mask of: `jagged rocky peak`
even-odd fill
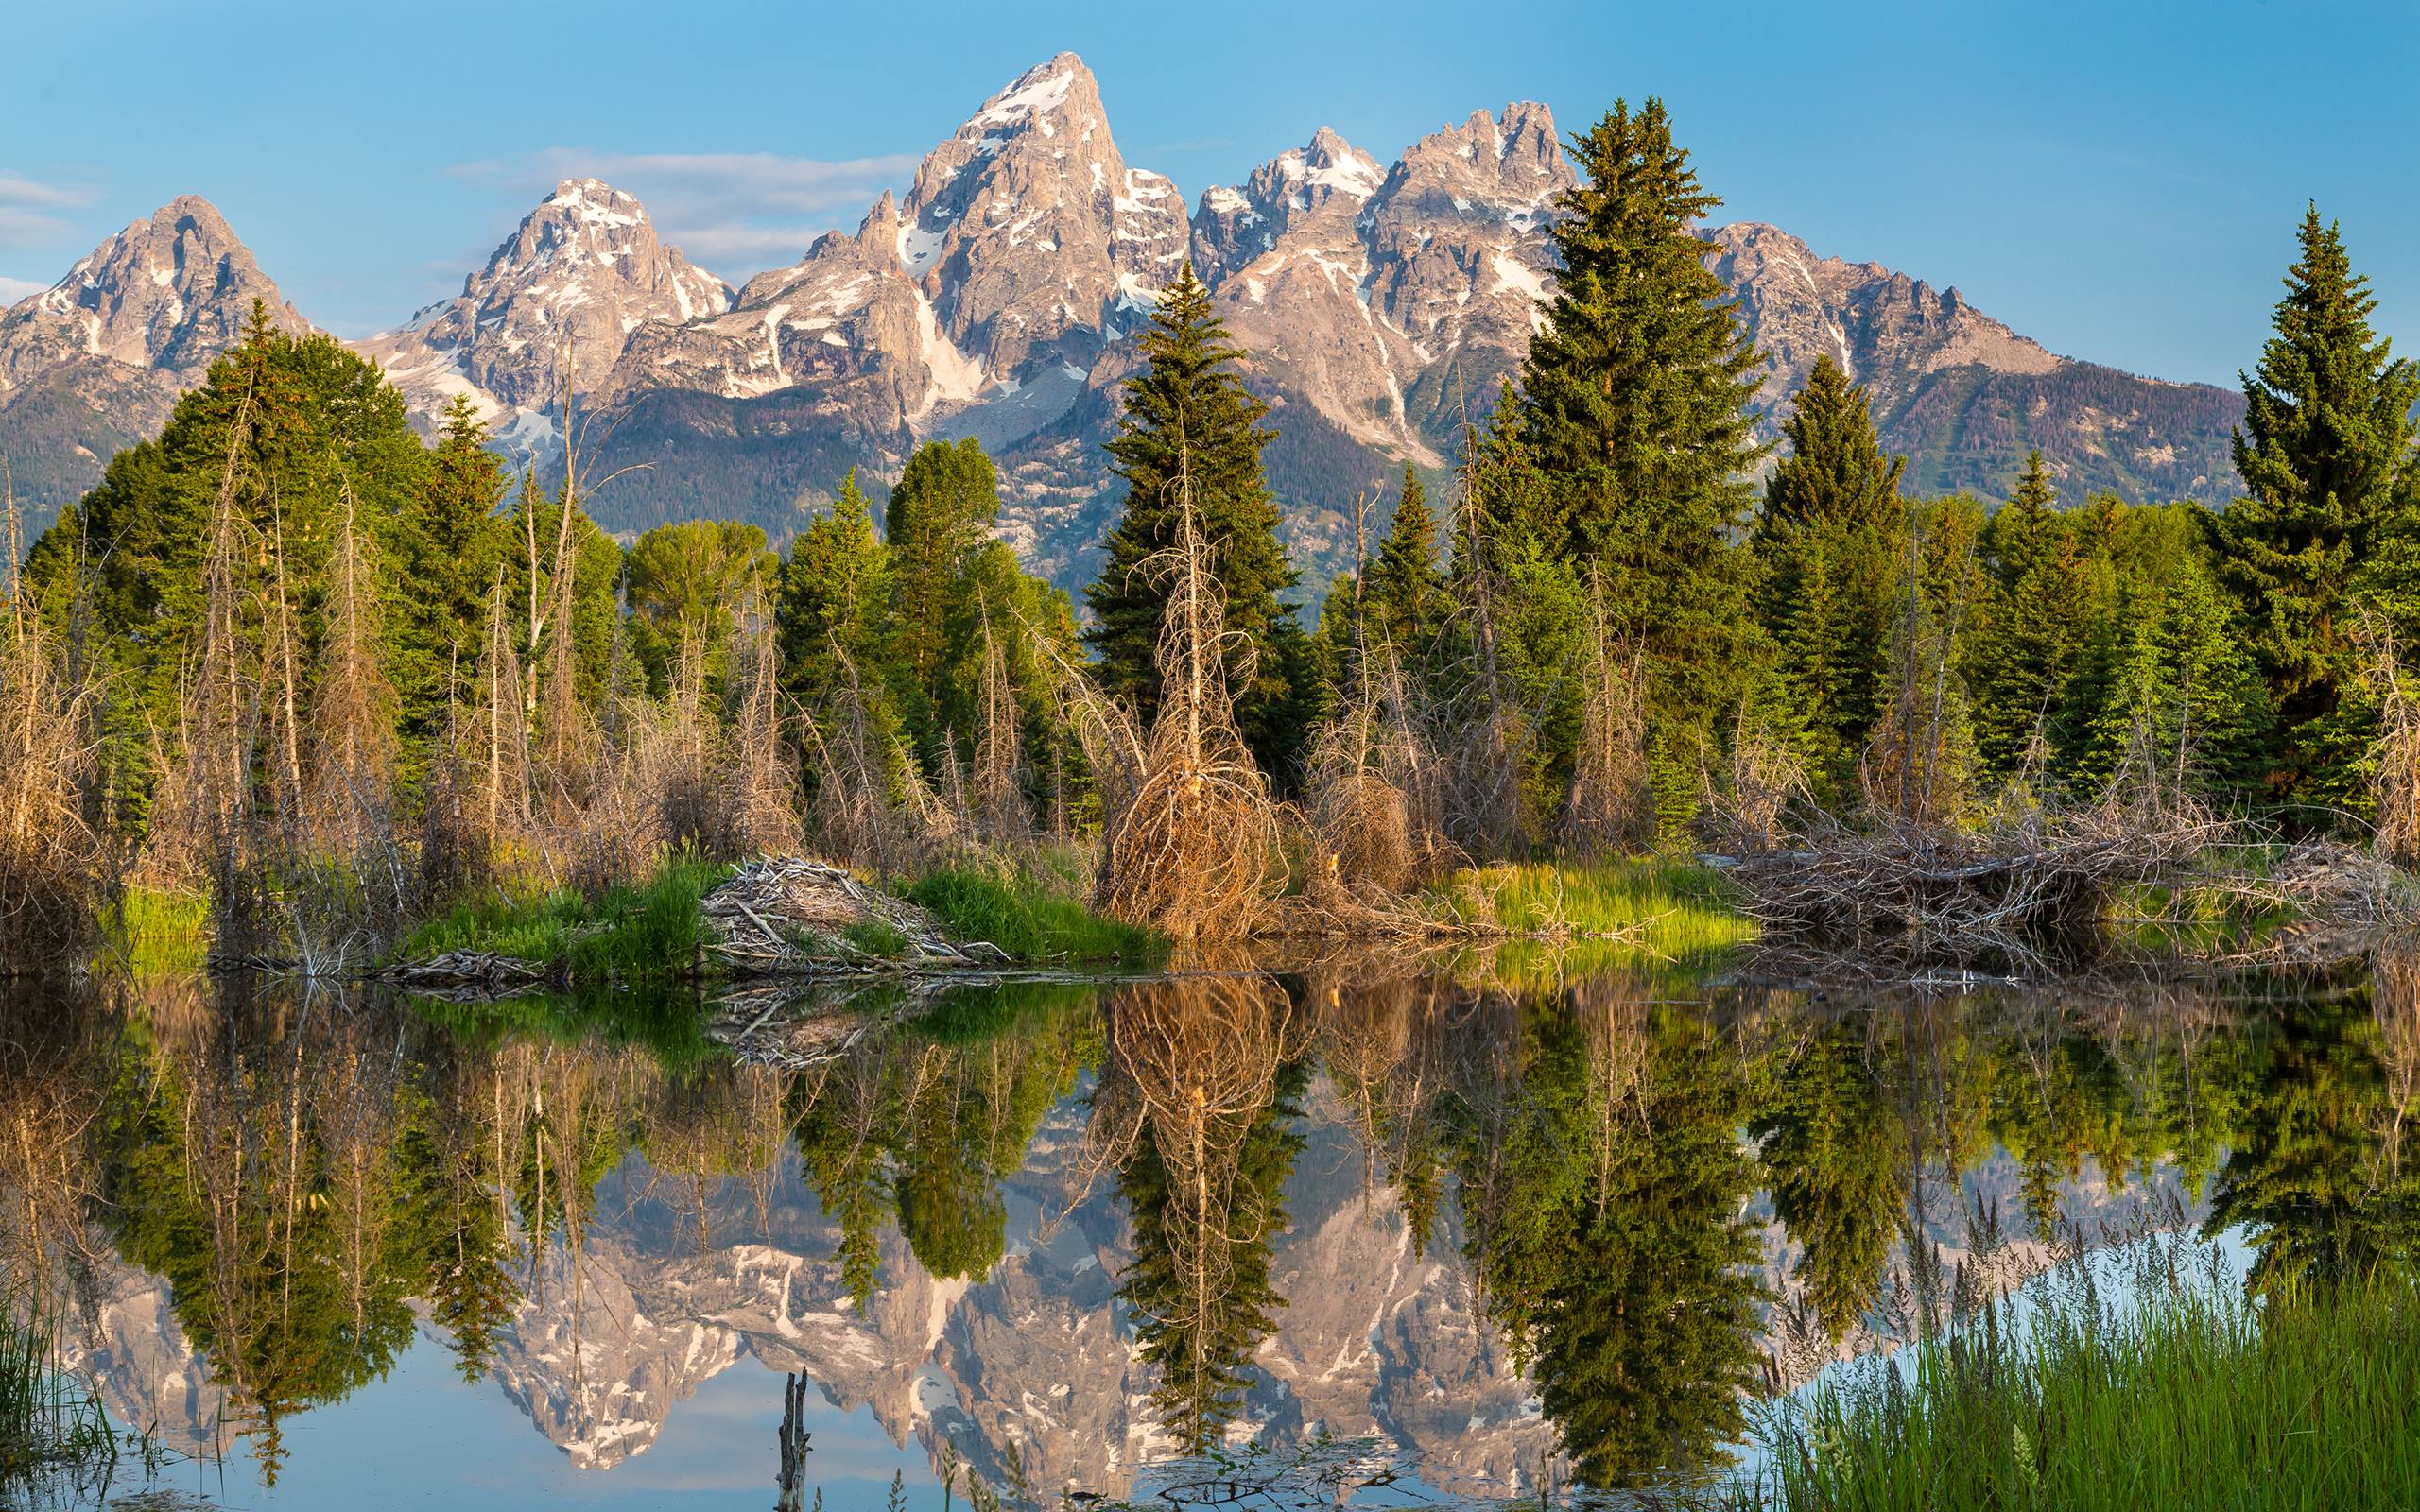
[[[1476,111],[1462,123],[1425,137],[1406,150],[1389,197],[1406,207],[1433,212],[1448,208],[1465,214],[1475,208],[1490,212],[1514,229],[1523,231],[1543,225],[1550,215],[1555,197],[1576,186],[1578,177],[1562,148],[1550,109],[1541,102],[1512,102],[1498,116]]]
[[[1098,354],[1112,307],[1173,275],[1186,240],[1182,202],[1168,181],[1155,174],[1130,171],[1114,142],[1093,75],[1073,53],[1063,53],[1012,80],[926,157],[899,213],[895,243],[899,263],[932,302],[942,334],[994,376],[1019,376],[1044,359],[1087,369]]]
[[[1760,402],[1773,406],[1800,387],[1819,355],[1830,355],[1852,378],[1878,385],[1876,399],[1892,396],[1902,382],[1945,369],[1976,365],[1998,373],[2038,375],[2057,370],[2065,360],[1976,309],[1955,288],[1938,293],[1927,283],[1874,263],[1858,264],[1817,254],[1802,240],[1769,224],[1743,222],[1716,228],[1709,233],[1716,249],[1715,269],[1738,294],[1740,310],[1767,364]]]
[[[512,415],[526,427],[560,403],[567,366],[577,392],[601,387],[634,329],[650,319],[684,322],[718,315],[732,307],[733,292],[720,279],[689,264],[678,248],[662,242],[641,203],[634,197],[593,178],[563,180],[465,282],[461,295],[421,310],[403,330],[372,338],[362,350],[381,361],[420,414],[434,415],[456,394],[465,394],[488,416]]]
[[[0,394],[61,364],[89,358],[197,379],[213,359],[239,339],[256,300],[266,307],[273,323],[291,332],[308,329],[212,202],[185,194],[110,237],[51,286],[0,314]]]
[[[1294,225],[1306,216],[1340,217],[1348,223],[1388,180],[1388,170],[1323,125],[1305,146],[1288,150],[1256,167],[1239,188],[1215,186],[1202,194],[1191,221],[1197,270],[1214,286],[1226,276],[1274,248]]]

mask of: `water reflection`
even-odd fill
[[[957,1457],[991,1487],[1124,1492],[1139,1465],[1231,1442],[1371,1434],[1457,1489],[1522,1490],[1547,1474],[1611,1486],[1690,1479],[1720,1467],[1753,1393],[1798,1383],[1832,1358],[1903,1344],[2106,1229],[2192,1223],[2242,1237],[2254,1288],[2328,1281],[2411,1263],[2420,1195],[2403,1152],[2420,1080],[2420,969],[2397,959],[2320,980],[2072,984],[2058,992],[1791,987],[1615,971],[1528,984],[1354,964],[1155,983],[984,988],[938,1003],[822,1005],[812,1054],[729,1055],[701,1038],[696,1004],[632,1000],[475,1006],[172,980],[13,990],[0,1006],[0,1166],[9,1271],[71,1302],[77,1363],[95,1373],[116,1416],[192,1452],[225,1447],[265,1491],[289,1469],[296,1416],[382,1386],[423,1334],[491,1401],[600,1471],[683,1430],[681,1401],[731,1366],[798,1373],[866,1432]],[[778,1400],[776,1397],[733,1449],[756,1459]]]

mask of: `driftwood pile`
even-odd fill
[[[853,967],[873,970],[983,967],[1008,964],[1008,954],[987,941],[952,942],[929,912],[862,883],[842,868],[808,859],[792,857],[749,862],[700,902],[708,953],[735,972],[773,974]],[[895,934],[901,942],[896,954],[876,954],[846,938],[851,927],[872,925]]]
[[[2033,960],[2062,940],[2093,930],[2104,917],[2113,892],[2124,886],[2177,881],[2211,848],[2230,838],[2226,825],[2192,821],[2160,825],[2086,821],[2014,833],[1972,833],[1945,826],[1893,824],[1870,833],[1834,827],[1805,846],[1713,860],[1739,885],[1743,909],[1771,935],[1879,943],[1917,954],[1997,954]]]
[[[485,951],[461,950],[444,953],[425,960],[400,962],[378,973],[377,980],[433,995],[471,994],[483,996],[505,995],[540,985],[545,977],[544,970],[535,962]]]

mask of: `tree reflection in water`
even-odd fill
[[[1348,1195],[1310,1179],[1318,1203],[1357,1202],[1365,1232],[1400,1232],[1518,1361],[1578,1479],[1603,1486],[1667,1484],[1712,1473],[1741,1432],[1745,1400],[1844,1353],[1902,1344],[2129,1211],[2193,1217],[2250,1246],[2253,1288],[2307,1287],[2410,1268],[2420,1235],[2420,1190],[2405,1153],[2420,1083],[2420,966],[2401,954],[2317,981],[2067,984],[2058,992],[1783,988],[1604,971],[1520,988],[1369,962],[1105,988],[988,988],[852,1035],[843,1053],[803,1070],[740,1063],[698,1041],[694,1005],[526,1004],[475,1009],[175,979],[12,988],[0,998],[0,1242],[9,1271],[93,1326],[108,1277],[130,1266],[159,1279],[229,1428],[276,1480],[293,1414],[344,1398],[390,1370],[423,1309],[474,1380],[538,1310],[570,1319],[568,1379],[581,1383],[591,1232],[648,1205],[666,1254],[708,1255],[744,1236],[767,1242],[811,1192],[838,1287],[857,1308],[923,1274],[981,1285],[1022,1238],[1006,1186],[1036,1159],[1097,1165],[1123,1227],[1093,1225],[1164,1446],[1212,1449],[1252,1418],[1290,1434],[1259,1352],[1285,1345],[1284,1247],[1334,1214],[1287,1211],[1299,1157],[1318,1131],[1346,1151]],[[1048,1490],[1033,1444],[1012,1436],[954,1450],[995,1468],[1021,1452]],[[1451,1457],[1452,1440],[1378,1415],[1402,1451]],[[1072,1140],[1036,1143],[1054,1111]]]

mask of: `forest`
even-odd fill
[[[253,325],[159,431],[113,455],[101,483],[28,544],[10,504],[0,665],[0,915],[13,959],[51,957],[140,899],[202,906],[218,957],[355,971],[460,900],[530,889],[600,896],[676,863],[814,851],[889,881],[971,865],[1182,939],[1306,929],[1378,934],[1434,925],[1411,900],[1468,868],[1651,855],[1794,855],[1859,835],[1933,856],[2042,852],[2119,824],[2167,844],[2243,824],[2282,841],[2329,835],[2409,863],[2420,850],[2420,733],[2396,647],[2420,629],[2420,368],[2393,354],[2337,228],[2308,210],[2234,446],[2245,495],[2224,507],[2067,494],[2036,455],[1996,510],[1969,496],[1912,497],[1852,375],[1819,361],[1771,455],[1753,436],[1754,353],[1694,232],[1715,206],[1653,100],[1617,106],[1569,144],[1582,176],[1551,231],[1564,270],[1517,380],[1468,428],[1447,497],[1433,503],[1416,473],[1334,500],[1358,570],[1306,583],[1281,543],[1270,468],[1317,459],[1286,444],[1190,268],[1162,291],[1109,453],[1118,509],[1082,603],[1028,573],[994,533],[1002,480],[976,441],[925,441],[893,480],[855,475],[782,553],[754,526],[692,518],[617,541],[592,523],[589,502],[645,480],[630,451],[567,405],[560,470],[515,476],[466,404],[424,440],[376,368],[331,340]]]

